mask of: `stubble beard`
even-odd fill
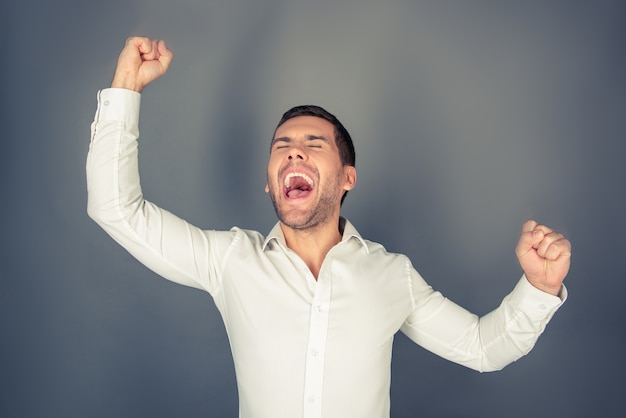
[[[292,213],[295,210],[287,210],[280,206],[277,194],[282,193],[282,187],[279,190],[271,189],[269,194],[271,199],[277,216],[280,222],[291,229],[303,231],[308,230],[312,231],[317,229],[324,225],[332,219],[335,212],[336,208],[340,206],[341,197],[337,197],[335,191],[339,186],[339,178],[334,186],[331,181],[327,181],[323,188],[324,192],[320,196],[319,200],[315,206],[307,212]]]

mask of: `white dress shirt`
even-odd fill
[[[363,239],[350,223],[342,217],[343,239],[326,256],[317,281],[299,256],[288,248],[278,223],[266,237],[257,232],[234,228],[229,231],[210,231],[202,230],[145,200],[140,189],[137,158],[140,94],[126,90],[107,89],[100,91],[87,163],[88,191],[88,212],[113,238],[149,268],[169,280],[209,291],[221,314],[229,337],[238,382],[240,417],[251,418],[389,417],[390,364],[394,334],[400,330],[419,345],[447,359],[480,371],[498,370],[528,352],[566,296],[564,287],[560,298],[536,290],[524,277],[497,309],[481,318],[463,309],[432,289],[415,270],[406,256],[389,253],[379,244]]]

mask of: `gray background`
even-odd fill
[[[169,73],[143,93],[140,161],[145,197],[201,227],[223,229],[234,225],[268,232],[276,218],[263,190],[269,139],[281,112],[298,103],[320,104],[339,116],[356,140],[359,185],[347,198],[344,211],[365,237],[381,242],[391,251],[406,253],[428,282],[452,299],[481,315],[494,308],[522,275],[513,253],[522,221],[533,217],[565,233],[574,243],[573,267],[567,281],[570,297],[529,356],[495,374],[480,374],[439,359],[398,335],[393,352],[392,417],[605,417],[623,415],[625,330],[623,313],[626,199],[624,158],[625,82],[625,7],[623,2],[353,1],[236,0],[160,0],[58,1],[28,0],[1,5],[0,25],[2,125],[0,278],[0,417],[236,417],[236,387],[227,339],[219,317],[208,294],[164,281],[139,264],[87,218],[84,167],[97,90],[109,85],[117,56],[127,35],[143,35],[165,39],[176,55]]]

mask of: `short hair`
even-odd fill
[[[276,130],[284,123],[290,119],[301,116],[311,116],[323,119],[331,123],[334,127],[335,141],[338,148],[342,164],[346,165],[355,166],[355,149],[350,134],[340,121],[332,114],[320,106],[310,105],[300,105],[292,108],[285,112],[276,126]]]
[[[334,127],[335,142],[338,149],[341,162],[345,166],[355,166],[356,162],[355,149],[350,134],[338,118],[320,106],[310,105],[302,105],[293,107],[284,113],[277,125],[275,131],[284,123],[290,119],[301,116],[309,116],[321,118],[331,123]],[[347,194],[347,190],[342,197],[341,202],[342,204]]]

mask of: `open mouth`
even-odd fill
[[[310,176],[304,173],[300,172],[290,172],[285,176],[284,181],[284,193],[287,198],[291,199],[295,199],[307,197],[311,193],[314,188],[314,183]]]

